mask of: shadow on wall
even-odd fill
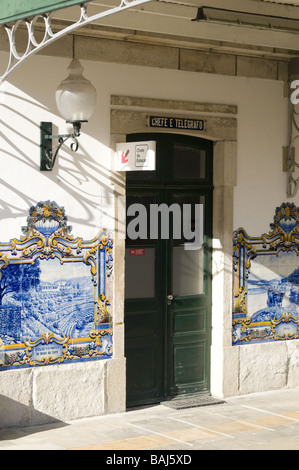
[[[46,426],[49,422],[53,427],[53,423],[59,427],[67,426],[67,424],[53,417],[34,409],[30,404],[26,405],[20,402],[2,395],[0,395],[0,430],[17,427],[20,428],[27,428],[18,437],[22,437],[27,434],[31,434],[35,432],[33,428],[27,429],[31,426],[43,425]],[[3,439],[0,432],[0,440]]]
[[[59,189],[59,193],[67,195],[68,201],[73,201],[72,206],[79,208],[71,213],[70,221],[92,227],[95,225],[95,214],[100,211],[100,215],[108,224],[110,219],[112,227],[114,218],[111,212],[111,202],[113,198],[113,184],[122,185],[121,180],[110,169],[110,142],[104,142],[109,138],[100,135],[99,117],[94,119],[95,123],[82,131],[87,135],[91,130],[90,137],[95,140],[96,145],[93,150],[92,144],[85,148],[83,138],[79,145],[79,151],[75,154],[65,145],[53,171],[40,173],[39,166],[39,127],[41,119],[53,120],[46,115],[50,112],[56,113],[52,99],[50,100],[51,93],[28,84],[24,87],[16,78],[10,83],[23,91],[19,94],[4,90],[4,94],[9,102],[2,104],[4,112],[0,135],[3,145],[0,151],[6,158],[6,163],[13,162],[9,169],[8,178],[3,175],[0,181],[7,197],[1,198],[0,211],[2,219],[26,217],[28,209],[42,199],[56,199],[57,189]],[[29,193],[27,182],[15,185],[15,177],[11,176],[17,167],[18,173],[27,174],[28,179],[37,178],[36,182],[40,185],[43,192],[47,191],[48,197],[37,197],[33,191]],[[20,131],[20,125],[25,127],[26,131]],[[59,129],[58,133],[63,133],[66,129]],[[28,208],[21,210],[24,206],[24,200]],[[30,108],[30,113],[25,114],[25,110]],[[23,97],[25,92],[29,98]],[[9,118],[7,122],[6,114]]]

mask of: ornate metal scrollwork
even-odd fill
[[[16,45],[16,34],[22,20],[18,20],[12,25],[4,25],[8,37],[9,45],[9,56],[6,70],[2,76],[0,76],[0,83],[4,81],[12,70],[13,70],[25,60],[29,57],[56,40],[81,27],[105,17],[133,7],[136,7],[152,0],[121,0],[119,6],[102,11],[91,16],[88,16],[87,8],[87,4],[80,4],[80,15],[77,21],[70,25],[56,32],[53,31],[52,24],[53,12],[47,14],[37,15],[32,19],[24,19],[27,31],[27,43],[24,54],[20,55],[17,50]],[[37,41],[35,34],[36,25],[39,20],[44,24],[44,34],[41,41]]]
[[[287,150],[287,159],[286,163],[287,179],[287,197],[294,197],[297,192],[299,184],[299,176],[295,177],[294,174],[298,175],[299,162],[298,164],[295,157],[297,140],[299,137],[299,69],[299,57],[290,60],[289,65],[289,82],[290,90],[296,90],[291,93],[289,103],[289,142]],[[298,151],[298,144],[297,149]]]
[[[75,153],[79,147],[79,143],[77,139],[80,135],[80,122],[76,123],[73,123],[74,127],[74,132],[71,134],[56,135],[52,135],[52,122],[42,122],[40,126],[41,138],[41,156],[40,169],[44,171],[51,170],[53,169],[58,154],[61,148],[69,139],[73,140],[70,145],[70,150]],[[53,152],[52,143],[54,139],[58,139],[58,145]]]
[[[299,184],[299,175],[296,179],[293,175],[296,168],[299,168],[299,163],[296,162],[294,157],[295,151],[294,147],[297,142],[297,139],[299,139],[299,105],[291,104],[290,115],[291,113],[290,120],[290,125],[291,131],[290,141],[288,149],[287,162],[288,183],[287,190],[287,197],[295,197]]]

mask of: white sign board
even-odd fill
[[[120,143],[116,144],[116,154],[117,158],[116,167],[116,171],[150,171],[155,170],[156,166],[156,141],[143,141],[141,142],[134,142]]]

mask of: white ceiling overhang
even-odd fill
[[[296,55],[299,50],[299,0],[293,0],[292,4],[283,1],[279,2],[259,0],[152,0],[147,3],[98,20],[93,22],[92,26],[89,30],[90,34],[104,35],[108,28],[116,34],[124,32],[124,37],[128,40],[133,40],[138,36],[139,40],[151,38],[158,40],[184,42],[195,43],[214,41],[234,45],[238,44],[246,46],[272,48],[291,51]],[[256,25],[237,24],[221,22],[216,22],[212,20],[202,21],[193,21],[197,16],[198,8],[204,6],[222,10],[222,15],[227,11],[235,11],[240,15],[247,14],[256,15]],[[89,14],[94,15],[100,8],[104,10],[112,5],[117,5],[117,0],[92,0],[87,5]],[[56,12],[57,23],[74,21],[76,17],[76,6],[65,10],[60,10]],[[275,26],[259,26],[261,16],[275,19]],[[82,28],[79,34],[89,33]],[[278,27],[279,22],[283,23],[282,28]],[[290,22],[291,28],[287,27]]]
[[[55,10],[49,15],[39,16],[34,25],[36,30],[45,28],[46,22],[45,18],[51,18],[50,34],[44,36],[37,46],[31,44],[27,53],[31,54],[43,47],[49,42],[69,33],[111,38],[150,43],[162,43],[169,46],[178,45],[182,47],[203,48],[216,50],[231,51],[243,49],[245,51],[255,51],[261,55],[277,54],[281,57],[289,58],[299,56],[299,0],[287,1],[263,0],[123,0],[92,0],[85,3],[85,15],[82,20],[82,6],[78,5]],[[200,7],[205,7],[207,14],[204,19],[196,21]],[[28,29],[28,21],[33,24],[32,17],[25,23]],[[8,30],[12,32],[13,24],[8,26]]]

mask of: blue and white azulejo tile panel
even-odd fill
[[[299,208],[292,203],[288,202],[276,208],[273,222],[270,226],[271,232],[257,237],[252,237],[247,234],[244,229],[240,228],[234,232],[234,281],[233,304],[233,344],[238,345],[259,342],[285,340],[299,338]]]
[[[112,296],[113,242],[111,234],[103,230],[92,240],[88,241],[72,236],[64,209],[52,201],[44,201],[30,208],[26,226],[22,227],[24,235],[7,243],[0,243],[0,371],[10,368],[25,367],[110,358],[113,351],[112,306],[110,300]]]

